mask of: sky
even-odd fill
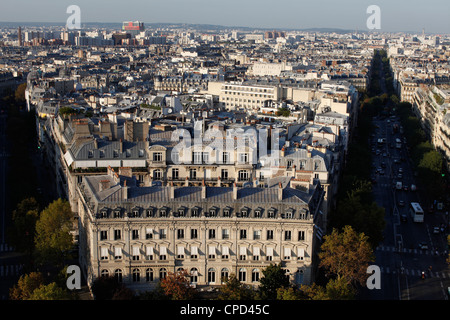
[[[212,24],[216,25],[282,29],[333,28],[362,31],[370,31],[367,27],[367,21],[371,15],[366,9],[371,5],[377,5],[380,9],[380,32],[390,32],[405,31],[433,33],[450,34],[450,0],[444,0],[308,0],[184,0],[17,0],[11,1],[1,0],[0,22],[66,22],[70,15],[66,9],[71,5],[79,6],[81,14],[81,22],[103,22],[142,21],[146,23],[167,23]]]

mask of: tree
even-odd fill
[[[37,257],[43,262],[54,263],[60,266],[63,264],[64,259],[69,257],[69,251],[73,245],[73,238],[70,232],[73,227],[73,214],[69,203],[65,200],[59,199],[52,202],[46,209],[42,211],[39,219],[36,223],[36,231],[35,242],[37,253]]]
[[[13,223],[8,232],[9,242],[14,246],[17,251],[30,254],[33,252],[34,244],[35,226],[39,216],[39,205],[34,198],[26,198],[19,203],[12,214],[12,219]]]
[[[122,286],[119,282],[117,278],[113,276],[101,276],[93,281],[92,288],[92,292],[94,296],[95,300],[112,300],[116,292],[119,291]]]
[[[224,284],[219,288],[219,292],[218,299],[221,300],[248,300],[253,299],[254,294],[252,290],[247,287],[238,280],[235,274],[230,274],[230,276],[226,279]]]
[[[29,300],[32,295],[34,291],[44,284],[44,278],[42,274],[38,272],[31,272],[30,274],[26,274],[21,276],[18,281],[16,285],[12,286],[14,287],[10,289],[10,300]]]
[[[185,269],[173,273],[168,271],[168,275],[165,278],[161,280],[161,286],[167,296],[169,296],[173,300],[188,300],[193,298],[195,294],[195,289],[190,286],[189,275]]]
[[[27,87],[27,83],[21,83],[17,88],[15,92],[15,98],[16,102],[20,103],[24,103],[25,101],[25,92]]]
[[[30,300],[71,300],[73,297],[68,291],[60,287],[54,282],[51,283],[47,285],[42,284],[37,288],[33,291],[29,299]]]
[[[262,299],[277,299],[277,289],[281,288],[285,288],[289,287],[289,279],[280,263],[280,264],[271,264],[267,267],[262,270],[263,276],[260,280],[260,287],[259,287]]]
[[[365,284],[368,276],[366,272],[369,263],[375,259],[367,236],[363,233],[356,233],[351,226],[345,226],[341,234],[337,229],[333,229],[332,234],[324,236],[324,241],[321,247],[321,252],[319,252],[320,266],[327,270],[331,274],[337,276],[337,279],[344,278],[353,285],[361,284]]]

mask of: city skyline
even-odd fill
[[[297,2],[290,0],[282,0],[277,2],[276,6],[266,0],[256,2],[252,0],[243,3],[233,0],[225,2],[198,0],[183,1],[179,0],[145,2],[140,0],[134,0],[126,2],[112,1],[98,1],[94,3],[83,0],[75,2],[66,0],[60,1],[56,4],[49,0],[43,0],[38,2],[27,0],[21,0],[19,7],[16,3],[4,4],[0,16],[0,22],[64,23],[70,15],[66,9],[71,5],[76,5],[80,7],[81,13],[81,23],[119,23],[123,21],[142,21],[146,23],[162,23],[185,24],[218,25],[228,27],[236,27],[286,29],[303,29],[328,28],[360,31],[391,32],[422,32],[443,34],[450,33],[450,23],[447,18],[450,8],[443,0],[434,0],[427,2],[416,1],[391,3],[384,0],[376,1],[361,1],[349,0],[337,3],[329,0],[311,3]],[[366,12],[369,5],[376,5],[380,7],[381,15],[381,29],[369,30],[366,23],[371,14]]]

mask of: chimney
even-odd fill
[[[175,189],[172,181],[171,180],[169,187],[169,196],[171,200],[175,198]]]
[[[94,138],[94,148],[97,149],[98,149],[98,143],[97,138]]]
[[[279,182],[278,195],[278,200],[281,201],[283,200],[283,190],[281,182]]]
[[[123,144],[122,137],[119,142],[119,154],[123,153]]]
[[[280,156],[283,157],[285,156],[285,147],[283,146],[280,153]]]
[[[202,199],[206,199],[206,187],[204,179],[202,182],[201,193],[201,197]]]
[[[188,177],[186,177],[185,182],[185,186],[189,186],[189,181]]]
[[[221,177],[219,176],[217,180],[217,187],[221,187]]]
[[[237,200],[238,198],[238,191],[236,183],[234,181],[233,186],[233,200]]]
[[[255,176],[253,179],[253,187],[257,187],[257,179]]]
[[[124,180],[124,184],[122,189],[123,193],[123,198],[124,200],[128,200],[128,191],[129,187],[127,185],[127,180]]]

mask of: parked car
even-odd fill
[[[400,218],[402,222],[406,222],[407,220],[407,214],[403,213],[404,214],[401,214]]]
[[[439,234],[440,232],[440,228],[438,227],[434,227],[433,230],[434,235],[435,234]]]
[[[399,200],[399,206],[404,206],[405,204],[406,203],[402,200]]]

